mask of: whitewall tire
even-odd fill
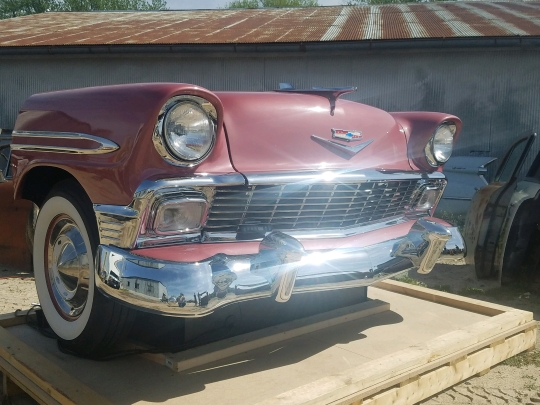
[[[127,335],[135,316],[135,311],[105,297],[95,287],[94,257],[99,243],[97,225],[91,202],[81,186],[73,180],[66,180],[57,184],[51,191],[39,211],[34,234],[33,253],[34,273],[38,295],[43,312],[51,329],[58,335],[60,345],[65,349],[84,356],[95,358],[103,355]]]
[[[87,325],[92,308],[94,293],[94,275],[93,254],[87,230],[79,213],[72,203],[63,197],[56,196],[47,200],[40,211],[36,224],[34,240],[34,269],[40,269],[35,272],[36,288],[42,309],[50,326],[59,337],[65,340],[72,340],[80,336]],[[74,308],[70,312],[69,307]]]

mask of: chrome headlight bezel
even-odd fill
[[[157,122],[155,126],[152,138],[155,148],[165,161],[173,165],[184,167],[192,167],[198,165],[207,158],[213,149],[216,143],[217,113],[216,108],[208,101],[202,97],[187,95],[172,97],[163,107],[160,111]],[[212,138],[209,146],[207,150],[197,158],[192,160],[186,159],[179,155],[169,143],[165,134],[166,126],[166,120],[170,112],[181,103],[192,103],[201,109],[206,115],[212,127]]]
[[[435,167],[441,166],[448,161],[452,154],[454,138],[457,130],[457,127],[455,123],[451,121],[447,121],[440,124],[434,132],[424,149],[426,160],[430,166]],[[440,142],[440,137],[446,136],[445,142]],[[444,134],[444,131],[448,131],[448,134]]]

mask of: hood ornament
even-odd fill
[[[374,138],[353,146],[349,146],[330,140],[325,139],[311,134],[311,139],[325,148],[343,158],[349,160],[374,141]],[[361,140],[362,138],[361,132],[357,131],[349,131],[334,129],[332,129],[332,138],[342,139],[348,142]]]
[[[333,88],[313,87],[310,89],[296,89],[292,84],[288,83],[280,83],[279,86],[280,88],[273,91],[280,92],[284,92],[306,94],[321,96],[329,100],[330,106],[330,115],[333,116],[334,114],[337,99],[343,95],[349,93],[357,91],[357,87],[339,87]]]

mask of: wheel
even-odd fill
[[[95,287],[94,257],[98,244],[97,226],[91,203],[83,189],[75,181],[63,181],[55,186],[40,209],[35,228],[33,254],[36,287],[43,312],[51,328],[58,336],[63,347],[80,355],[88,357],[98,357],[112,348],[115,343],[127,334],[135,315],[134,311],[106,298]]]

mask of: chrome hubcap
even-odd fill
[[[90,272],[89,257],[86,245],[79,229],[74,221],[68,215],[59,215],[51,223],[48,230],[45,250],[45,266],[47,286],[54,305],[59,314],[68,321],[73,321],[79,317],[83,310],[88,298],[89,280]]]

